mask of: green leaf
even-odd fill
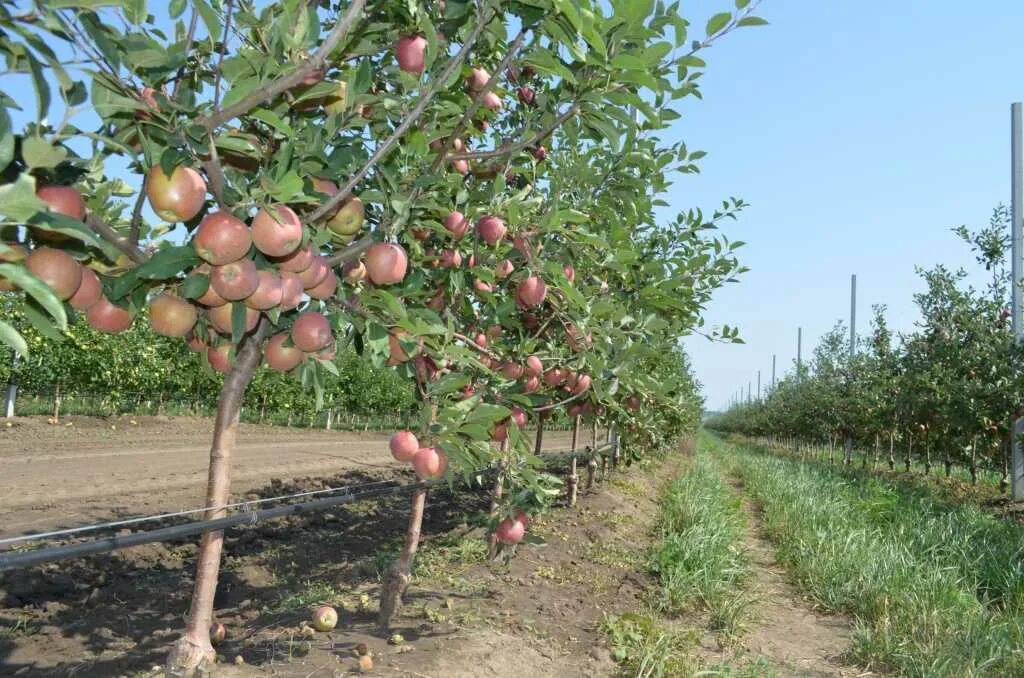
[[[176,19],[182,15],[187,5],[187,0],[171,0],[168,11],[171,19]]]
[[[37,102],[37,120],[42,120],[47,117],[51,100],[51,96],[49,86],[43,73],[42,67],[39,61],[30,53],[26,52],[25,54],[27,58],[34,85]]]
[[[186,269],[200,263],[200,259],[194,248],[190,245],[181,245],[163,248],[159,250],[145,262],[133,270],[140,279],[167,279],[172,278]]]
[[[245,304],[240,302],[233,302],[231,310],[232,328],[232,342],[236,345],[240,342],[246,331],[247,308]]]
[[[732,14],[729,12],[720,12],[711,17],[708,21],[706,27],[706,36],[710,37],[716,34],[724,28],[732,20]]]
[[[7,345],[19,354],[25,357],[29,357],[29,350],[26,342],[19,332],[6,322],[0,320],[0,341]]]
[[[91,9],[97,9],[103,7],[123,7],[128,0],[48,0],[46,7],[50,9],[64,9],[68,8]]]
[[[61,341],[63,338],[61,331],[56,328],[51,320],[44,314],[39,309],[36,303],[30,299],[26,299],[21,308],[22,311],[26,318],[37,331],[45,337],[53,341]]]
[[[67,150],[60,146],[55,146],[38,136],[31,136],[23,139],[22,144],[22,157],[29,168],[54,168],[67,158]]]
[[[14,152],[14,138],[10,116],[6,107],[0,107],[0,172],[9,165],[13,158]]]
[[[754,16],[748,16],[739,20],[737,24],[739,26],[758,26],[767,25],[770,23],[768,21],[760,17]]]
[[[199,13],[207,29],[210,36],[214,42],[219,42],[221,37],[222,26],[218,15],[210,5],[204,0],[193,0],[193,6]]]
[[[22,266],[9,263],[0,263],[0,277],[8,280],[35,300],[48,312],[60,329],[65,329],[67,325],[67,318],[64,305],[49,286]]]
[[[432,396],[437,396],[455,392],[461,389],[471,382],[471,378],[469,374],[456,372],[447,375],[436,381],[431,383],[428,388],[428,394]]]
[[[22,173],[12,183],[0,185],[0,212],[8,217],[13,221],[26,221],[47,208],[46,204],[36,197],[36,186],[34,178],[27,173]]]
[[[180,293],[184,298],[191,299],[197,299],[207,292],[209,288],[209,276],[199,273],[194,273],[186,277],[180,288]]]

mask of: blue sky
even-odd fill
[[[1009,202],[1009,103],[1024,99],[1024,4],[1016,0],[988,0],[984,2],[809,2],[805,0],[765,0],[758,12],[771,26],[745,29],[725,37],[705,54],[710,68],[702,80],[703,101],[688,100],[674,131],[690,148],[707,150],[700,176],[680,178],[668,199],[674,211],[696,205],[712,207],[718,199],[734,194],[751,203],[738,222],[725,224],[726,234],[749,243],[741,251],[742,262],[752,269],[739,284],[718,292],[706,316],[710,325],[738,325],[747,345],[714,344],[698,336],[685,339],[711,410],[724,406],[734,392],[762,371],[763,384],[769,379],[773,352],[777,354],[780,374],[795,361],[797,326],[803,326],[805,357],[822,334],[848,313],[850,273],[858,274],[858,329],[865,329],[872,303],[886,303],[890,322],[897,329],[910,329],[916,317],[911,294],[922,289],[914,265],[970,266],[972,257],[948,230],[955,225],[983,225],[997,202]],[[720,3],[701,2],[683,11],[710,14]],[[688,16],[699,26],[706,16]]]

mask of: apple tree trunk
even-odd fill
[[[231,456],[235,446],[243,396],[260,362],[263,332],[262,328],[240,341],[233,367],[226,377],[220,392],[211,448],[204,520],[225,517],[230,487]],[[174,678],[186,678],[211,675],[216,659],[216,654],[210,641],[209,630],[213,620],[213,608],[223,544],[223,531],[208,531],[202,535],[196,561],[196,570],[193,594],[185,632],[172,648],[166,663],[166,676]]]

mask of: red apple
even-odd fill
[[[406,252],[400,245],[389,243],[377,243],[369,248],[366,258],[366,266],[369,278],[376,285],[387,285],[401,282],[405,277],[407,271],[408,259]]]
[[[394,49],[397,61],[401,70],[407,73],[418,75],[423,73],[425,65],[425,52],[428,44],[425,38],[419,35],[402,36],[397,40]]]

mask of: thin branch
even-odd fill
[[[586,390],[585,392],[574,395],[564,400],[544,406],[532,408],[532,411],[536,413],[547,411],[570,403],[582,397],[588,393]]]
[[[332,267],[345,264],[355,260],[369,249],[375,242],[372,238],[366,237],[352,243],[342,250],[327,259],[327,264]]]
[[[86,223],[101,237],[126,255],[135,263],[142,263],[147,258],[143,252],[135,245],[125,238],[121,236],[108,224],[93,214],[88,214],[86,218]]]
[[[449,155],[445,160],[477,160],[495,158],[515,154],[527,148],[537,146],[570,118],[577,114],[579,110],[579,104],[574,104],[557,118],[551,125],[527,140],[504,146],[492,150],[460,153]]]
[[[474,340],[467,336],[459,333],[454,333],[453,337],[466,343],[468,347],[494,360],[502,360],[501,356],[478,344]]]
[[[216,69],[214,92],[213,107],[215,112],[219,112],[220,108],[220,99],[222,79],[222,65],[227,47],[228,35],[230,31],[234,7],[234,0],[227,0],[225,12],[226,16],[225,19],[224,38],[221,42]]]
[[[191,50],[194,40],[197,28],[199,15],[197,11],[193,9],[187,34],[184,52],[186,59]],[[177,98],[185,70],[184,63],[177,73],[174,87],[171,96],[172,101],[177,99]]]
[[[133,209],[131,223],[130,221],[129,241],[133,246],[137,247],[139,242],[142,218],[142,212],[146,196],[149,175],[146,172],[143,176],[138,195]]]
[[[290,73],[270,82],[254,91],[233,105],[215,112],[211,115],[198,118],[196,122],[211,131],[220,125],[253,109],[276,96],[297,86],[305,79],[323,67],[334,48],[343,41],[361,16],[366,0],[353,0],[342,19],[338,22],[318,49],[307,61]]]
[[[481,90],[477,94],[453,130],[447,137],[443,147],[432,165],[431,171],[435,172],[441,167],[451,149],[455,139],[467,126],[478,109],[483,99],[494,87],[502,73],[506,72],[515,54],[521,46],[530,27],[524,26],[519,32],[509,46],[504,57]]]
[[[410,127],[417,121],[436,94],[440,87],[463,62],[485,26],[494,17],[494,10],[488,16],[480,20],[457,54],[434,80],[432,84],[421,97],[411,112],[385,141],[381,143],[360,170],[356,172],[336,194],[307,217],[309,221],[315,221],[324,217],[351,195],[353,188],[392,148]]]

